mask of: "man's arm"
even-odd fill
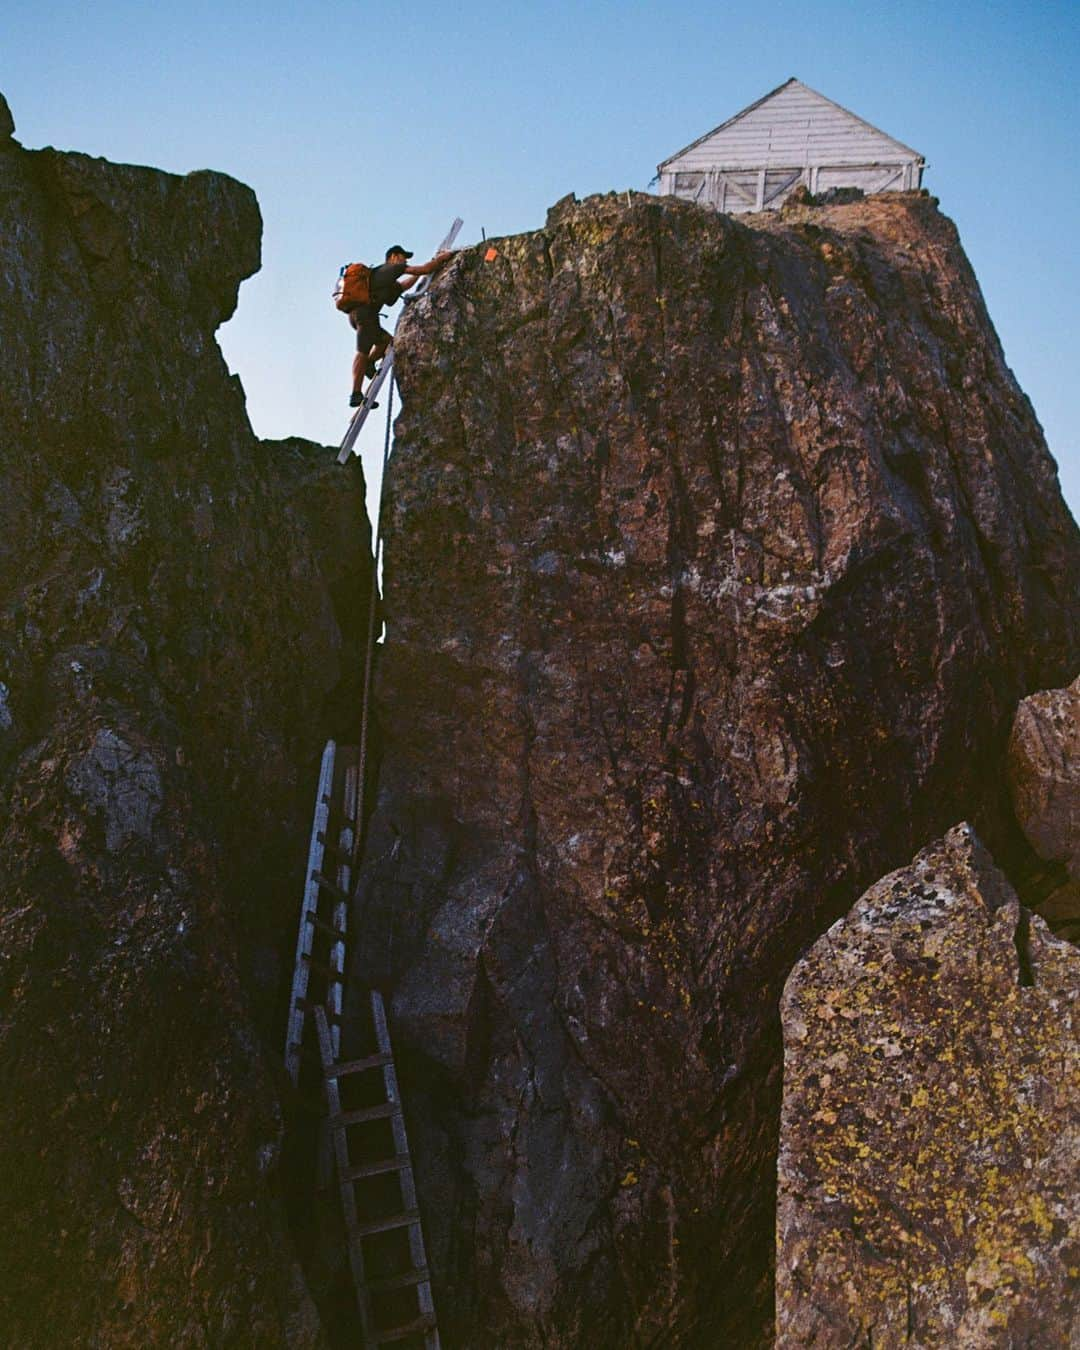
[[[426,263],[418,265],[407,265],[403,271],[402,277],[411,277],[410,281],[405,284],[405,288],[412,285],[421,276],[433,274],[448,262],[454,255],[452,251],[441,251]]]

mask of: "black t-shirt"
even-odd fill
[[[397,282],[407,266],[406,262],[399,263],[385,263],[372,269],[370,279],[370,288],[372,301],[376,306],[393,305],[402,294]]]

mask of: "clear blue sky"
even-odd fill
[[[1080,515],[1080,412],[1074,390],[1080,370],[1080,183],[1075,167],[1080,105],[1080,7],[1075,0],[911,0],[907,3],[685,0],[681,3],[542,2],[494,7],[470,1],[377,6],[340,0],[214,0],[164,6],[133,0],[1,2],[0,81],[25,146],[51,145],[181,172],[207,167],[228,172],[256,189],[265,221],[262,271],[242,287],[238,314],[219,334],[227,359],[243,379],[254,429],[267,438],[296,434],[336,444],[347,420],[351,333],[328,299],[340,263],[377,256],[392,241],[428,253],[456,213],[466,218],[462,241],[538,227],[561,195],[648,186],[657,162],[791,76],[797,77],[926,155],[926,183],[957,222],[1013,369],[1037,408],[1075,515]]]

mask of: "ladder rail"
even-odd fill
[[[462,218],[456,216],[446,235],[438,246],[437,253],[450,249],[454,243],[463,224]],[[417,299],[426,291],[431,282],[433,274],[429,274],[422,277],[416,287],[411,291],[407,293],[410,301]]]
[[[353,452],[357,438],[371,410],[375,398],[393,367],[393,345],[391,344],[382,359],[380,366],[367,391],[361,404],[354,413],[341,444],[337,458],[337,464],[345,464]]]
[[[331,1040],[334,1058],[340,1057],[341,1041],[341,1019],[343,1012],[346,948],[345,938],[348,931],[348,900],[352,875],[352,864],[343,860],[338,863],[336,880],[340,893],[335,899],[332,915],[332,925],[341,936],[332,942],[330,953],[330,966],[340,977],[337,983],[331,983],[328,992],[328,1004],[331,1012],[337,1015],[339,1024],[331,1026]],[[342,816],[338,838],[338,847],[342,855],[352,858],[359,833],[357,814],[359,799],[359,762],[354,760],[346,765],[342,790]]]
[[[372,1344],[373,1320],[360,1240],[356,1233],[359,1223],[353,1184],[348,1178],[349,1161],[346,1125],[338,1125],[331,1128],[335,1159],[337,1165],[342,1208],[346,1231],[349,1259],[364,1343]],[[334,1058],[329,1027],[324,1009],[316,1006],[314,1014],[320,1053],[324,1072],[332,1068]],[[340,1094],[336,1078],[328,1077],[325,1081],[325,1090],[330,1119],[342,1116]]]
[[[371,989],[369,996],[378,1053],[340,1064],[335,1058],[327,1010],[320,1005],[313,1008],[328,1113],[325,1124],[331,1139],[349,1251],[349,1261],[365,1346],[373,1346],[422,1332],[426,1350],[441,1350],[417,1193],[386,1014],[381,994]],[[396,1229],[406,1229],[411,1269],[379,1279],[367,1279],[362,1241]],[[397,1173],[401,1199],[399,1211],[360,1221],[354,1184],[387,1173]],[[389,1121],[394,1151],[393,1157],[352,1165],[347,1129],[376,1119]],[[403,1326],[375,1329],[372,1291],[414,1288],[418,1316]],[[343,1110],[339,1082],[348,1073],[381,1070],[385,1100],[381,1105]]]
[[[313,874],[320,872],[323,864],[324,846],[319,836],[326,833],[330,813],[337,742],[328,739],[322,756],[299,927],[287,1025],[285,1055],[286,1068],[294,1084],[298,1086],[305,1017],[305,1008],[315,927],[308,916],[317,916],[319,888]]]
[[[401,1169],[399,1176],[403,1204],[406,1210],[419,1211],[418,1198],[408,1141],[385,1009],[381,993],[377,990],[371,990],[370,998],[379,1054],[390,1057],[382,1068],[386,1100],[399,1108],[391,1118],[391,1124],[395,1153],[410,1158],[409,1165]],[[422,1226],[418,1223],[409,1227],[408,1236],[411,1262],[415,1270],[425,1270],[428,1265]],[[418,1308],[422,1316],[436,1317],[430,1280],[423,1280],[416,1285]],[[425,1350],[441,1350],[437,1326],[433,1326],[425,1332]]]

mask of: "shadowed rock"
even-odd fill
[[[777,1345],[786,1349],[811,1345],[938,1346],[1072,1345],[1080,1328],[1080,1298],[1075,1277],[1080,1221],[1076,1176],[1080,1161],[1080,1047],[1074,1023],[1080,990],[1080,953],[1020,907],[1011,888],[966,824],[875,885],[813,948],[788,979],[782,1006],[785,1052],[779,1181],[777,1276]]]
[[[1057,870],[1047,895],[1039,901],[1038,910],[1057,931],[1075,941],[1080,937],[1080,677],[1067,688],[1040,692],[1025,699],[1018,710],[1008,746],[1007,773],[1017,819],[1038,856]]]
[[[329,452],[304,442],[258,443],[213,335],[259,260],[260,218],[252,192],[220,174],[173,175],[52,151],[12,148],[0,157],[0,1099],[0,1170],[4,1207],[0,1241],[0,1340],[6,1346],[316,1346],[322,1335],[284,1224],[280,1170],[281,955],[293,945],[313,777],[323,740],[356,705],[370,567],[361,474],[337,469]]]

